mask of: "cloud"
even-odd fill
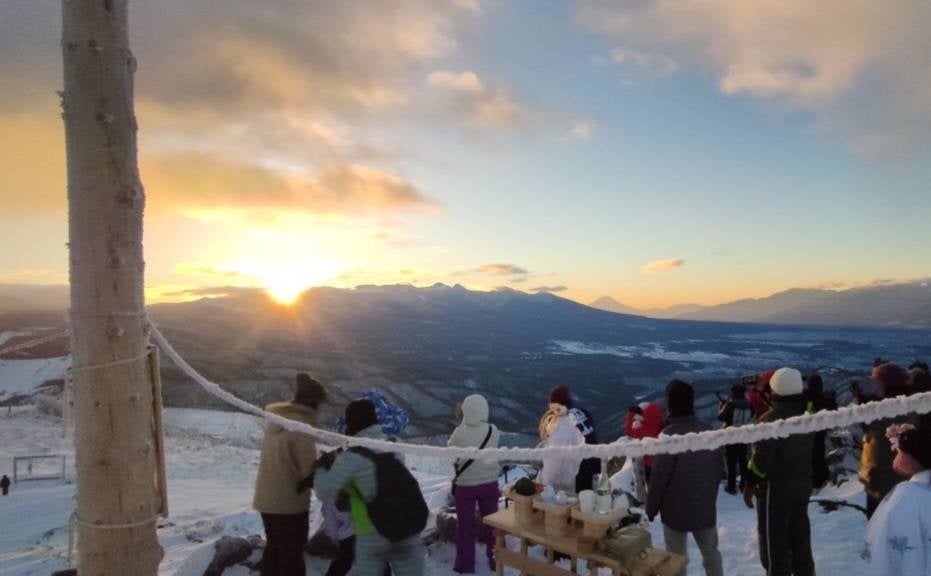
[[[533,288],[529,291],[537,293],[557,293],[567,291],[569,287],[562,285],[558,285],[556,286],[541,286]]]
[[[391,212],[432,211],[440,206],[425,196],[410,182],[393,174],[365,166],[337,163],[324,168],[316,174],[273,170],[261,166],[226,162],[214,157],[195,154],[179,154],[146,159],[142,164],[143,177],[148,189],[157,189],[161,193],[155,203],[156,208],[166,202],[170,206],[183,205],[191,209],[227,209],[253,211],[297,210],[312,215],[349,216]]]
[[[175,267],[175,273],[185,276],[199,276],[216,277],[239,278],[245,277],[245,275],[238,271],[211,265],[203,264],[181,263]]]
[[[931,2],[905,0],[892,6],[875,2],[785,0],[758,2],[738,0],[714,0],[671,2],[660,0],[620,3],[607,0],[582,0],[577,18],[586,26],[614,40],[613,61],[666,74],[686,65],[713,75],[722,94],[745,95],[813,113],[817,128],[839,131],[856,150],[871,154],[928,144],[931,125],[931,38],[926,29],[931,17]]]
[[[563,138],[563,140],[570,141],[586,141],[590,140],[594,133],[596,126],[592,120],[586,119],[575,119],[571,124]]]
[[[262,204],[290,207],[312,213],[348,215],[421,210],[437,206],[416,185],[398,174],[397,167],[406,159],[404,147],[379,129],[378,118],[402,114],[417,93],[427,90],[421,83],[423,70],[455,49],[457,29],[482,8],[480,2],[435,3],[428,0],[387,0],[373,4],[300,2],[292,0],[270,0],[259,5],[247,0],[162,0],[134,5],[131,16],[131,41],[140,66],[136,78],[136,106],[140,128],[140,159],[151,206],[187,213],[206,204],[252,209]],[[60,212],[65,205],[64,142],[55,92],[61,83],[60,10],[54,2],[19,2],[0,19],[0,169],[6,213]],[[206,191],[193,190],[192,182],[205,185]]]
[[[517,276],[529,274],[528,270],[514,264],[497,263],[493,264],[486,264],[481,266],[474,270],[474,272],[496,276],[509,276],[513,275]]]
[[[664,260],[660,260],[652,261],[645,265],[641,270],[641,274],[651,274],[663,272],[681,268],[685,263],[685,259],[666,259]]]
[[[174,290],[162,291],[155,288],[160,297],[167,298],[217,297],[241,295],[248,296],[262,296],[266,293],[265,289],[257,287],[228,285],[226,286],[210,286],[185,288]]]
[[[448,118],[465,122],[473,127],[490,128],[515,128],[525,125],[528,121],[526,113],[503,88],[489,87],[472,71],[453,72],[446,70],[436,70],[427,75],[425,85],[433,90],[440,98],[429,98],[434,108],[439,108],[438,112]]]
[[[614,48],[611,53],[611,60],[617,64],[633,66],[639,71],[654,77],[661,77],[666,76],[678,70],[678,63],[667,55],[656,53],[642,52],[634,50],[621,48]]]
[[[429,87],[440,88],[476,94],[480,94],[485,92],[485,86],[474,72],[468,71],[457,73],[446,71],[434,71],[427,76],[426,82]]]

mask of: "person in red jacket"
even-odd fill
[[[644,402],[629,409],[625,417],[625,433],[629,438],[639,439],[650,437],[658,437],[664,425],[663,410],[661,406]],[[648,482],[653,462],[653,456],[646,455],[644,459],[645,476]]]
[[[764,414],[771,408],[769,397],[771,393],[770,380],[776,371],[767,371],[758,375],[756,385],[747,392],[747,399],[750,403],[754,411],[756,418],[760,418]]]

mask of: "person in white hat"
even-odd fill
[[[753,508],[752,496],[756,496],[757,505],[759,549],[761,562],[768,576],[814,576],[815,570],[811,549],[808,503],[812,490],[812,463],[813,435],[808,433],[754,443],[751,448],[752,454],[748,467],[750,471],[744,493],[745,503]],[[760,423],[777,421],[804,414],[806,407],[803,379],[800,371],[790,368],[781,368],[774,373],[770,382],[773,394],[772,408],[759,419]]]

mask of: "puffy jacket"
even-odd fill
[[[649,484],[646,512],[651,519],[659,512],[664,525],[678,531],[694,531],[714,527],[716,523],[716,503],[719,484],[723,476],[724,465],[722,449],[674,454],[662,454],[655,457]],[[685,434],[709,430],[710,426],[693,416],[670,418],[668,426],[663,429],[661,436]]]
[[[343,451],[336,457],[330,469],[318,469],[315,474],[314,489],[322,502],[333,502],[342,490],[346,490],[350,497],[350,512],[353,528],[356,534],[362,536],[376,532],[367,513],[366,505],[374,500],[378,493],[377,472],[375,464],[368,458],[350,451]],[[356,437],[386,440],[387,436],[382,431],[381,424],[375,424],[357,432]]]
[[[500,440],[500,433],[496,426],[488,423],[489,409],[487,401],[483,396],[476,394],[468,396],[463,402],[462,409],[462,422],[453,432],[448,441],[448,446],[463,447],[480,447],[490,428],[491,432],[485,448],[497,448]],[[458,478],[456,484],[462,486],[474,486],[496,482],[500,472],[500,467],[497,462],[474,459]],[[460,467],[463,463],[457,461],[456,468]]]
[[[315,441],[308,435],[289,431],[277,424],[271,423],[266,427],[256,481],[253,507],[261,513],[274,514],[294,514],[305,512],[309,509],[311,494],[309,489],[297,494],[296,489],[300,481],[309,475],[317,456]],[[291,402],[282,402],[267,406],[266,410],[283,417],[307,424],[313,424],[316,420],[316,411],[309,406]]]
[[[631,412],[627,412],[625,419],[625,433],[629,438],[640,439],[650,437],[658,437],[663,428],[663,411],[661,407],[655,404],[649,404],[645,403],[641,404],[642,414],[635,414]],[[648,455],[644,457],[644,465],[651,468],[655,457]]]
[[[768,482],[771,487],[790,497],[808,498],[812,491],[812,463],[813,433],[793,435],[785,438],[766,440],[752,444],[752,454],[749,465],[751,472],[751,481]],[[764,414],[757,422],[761,423],[772,422],[801,415],[805,412],[806,401],[802,394],[784,397],[774,396],[771,409]]]
[[[764,393],[756,389],[752,389],[747,392],[747,398],[754,411],[757,418],[760,418],[768,412],[771,406]]]
[[[887,494],[899,483],[905,480],[893,470],[892,463],[894,456],[890,442],[885,433],[886,428],[895,422],[891,420],[881,420],[870,423],[864,427],[863,442],[858,477],[866,492],[873,497],[880,500]]]
[[[558,404],[550,404],[550,408],[541,419],[540,426],[541,445],[545,447],[554,446],[577,446],[585,443],[585,439],[565,406]],[[561,487],[573,487],[581,459],[568,456],[543,458],[543,467],[539,476],[540,481],[544,484]]]
[[[882,501],[869,523],[867,534],[867,548],[863,556],[870,564],[870,574],[889,576],[909,576],[931,574],[931,542],[928,537],[931,532],[931,471],[926,470],[915,475],[907,482],[899,484],[888,497]]]

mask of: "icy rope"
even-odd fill
[[[733,444],[747,444],[802,434],[901,417],[909,414],[931,412],[931,391],[907,397],[898,397],[876,402],[794,417],[784,420],[682,435],[665,436],[635,440],[623,437],[612,443],[580,446],[558,446],[542,448],[459,448],[405,443],[347,436],[291,420],[264,410],[239,398],[202,376],[185,361],[164,337],[155,326],[151,325],[151,336],[166,355],[185,373],[209,393],[244,412],[258,416],[287,430],[312,436],[326,444],[337,446],[357,446],[417,456],[452,459],[473,459],[489,461],[540,460],[547,457],[591,458],[634,457],[662,454],[677,454],[691,451],[710,450]]]

